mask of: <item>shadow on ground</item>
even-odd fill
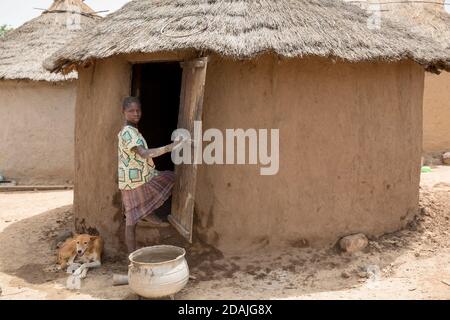
[[[72,206],[70,205],[47,211],[11,224],[0,233],[0,243],[4,244],[0,253],[0,272],[18,278],[17,286],[25,287],[29,286],[35,289],[47,291],[49,299],[59,299],[75,293],[64,289],[68,274],[62,271],[55,270],[57,249],[53,249],[58,235],[68,230],[73,231],[73,225]],[[106,259],[102,268],[89,270],[87,279],[83,280],[82,288],[78,293],[90,295],[94,298],[122,298],[127,294],[122,292],[119,296],[108,293],[112,286],[112,273],[126,273],[128,264],[112,259]],[[56,291],[63,293],[62,295],[56,295]]]
[[[433,220],[435,225],[439,219],[428,217],[425,209],[410,228],[381,238],[371,242],[364,252],[353,255],[342,254],[335,248],[321,250],[304,247],[301,243],[273,251],[263,249],[250,255],[224,257],[220,252],[197,241],[189,245],[170,228],[158,230],[142,228],[138,230],[141,244],[156,244],[161,243],[183,246],[188,250],[187,258],[193,278],[177,298],[195,298],[197,291],[202,290],[202,297],[228,299],[245,297],[249,299],[284,298],[289,296],[327,291],[343,290],[360,285],[365,281],[368,266],[377,266],[382,270],[394,262],[397,258],[423,244],[423,234]],[[56,251],[51,248],[59,233],[73,228],[72,206],[64,206],[12,223],[0,233],[0,242],[2,246],[0,253],[0,272],[19,278],[27,285],[45,287],[49,298],[64,298],[54,294],[54,290],[63,290],[67,277],[67,273],[51,270],[56,261]],[[114,273],[127,274],[127,262],[125,253],[123,260],[105,260],[101,268],[89,271],[87,279],[84,280],[80,294],[86,294],[93,298],[106,299],[138,299],[127,286],[112,287],[112,277]],[[229,289],[230,295],[216,295],[225,287]],[[448,228],[448,217],[442,221],[441,228]]]

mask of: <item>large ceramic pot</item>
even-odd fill
[[[128,279],[130,288],[137,294],[146,298],[157,298],[171,296],[183,289],[189,280],[189,269],[185,257],[185,249],[173,246],[164,245],[159,246],[145,247],[130,254],[129,258],[130,262],[128,273]]]

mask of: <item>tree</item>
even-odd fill
[[[4,36],[8,31],[12,30],[12,28],[7,25],[0,25],[0,38]]]

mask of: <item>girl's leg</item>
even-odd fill
[[[125,231],[125,240],[128,251],[129,255],[130,254],[136,250],[136,244],[135,233],[136,225],[132,225],[130,226],[126,226]]]

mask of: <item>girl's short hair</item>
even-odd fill
[[[137,103],[135,104],[141,105],[139,98],[131,96],[124,98],[122,105],[122,110],[124,110],[129,107],[132,103]]]

